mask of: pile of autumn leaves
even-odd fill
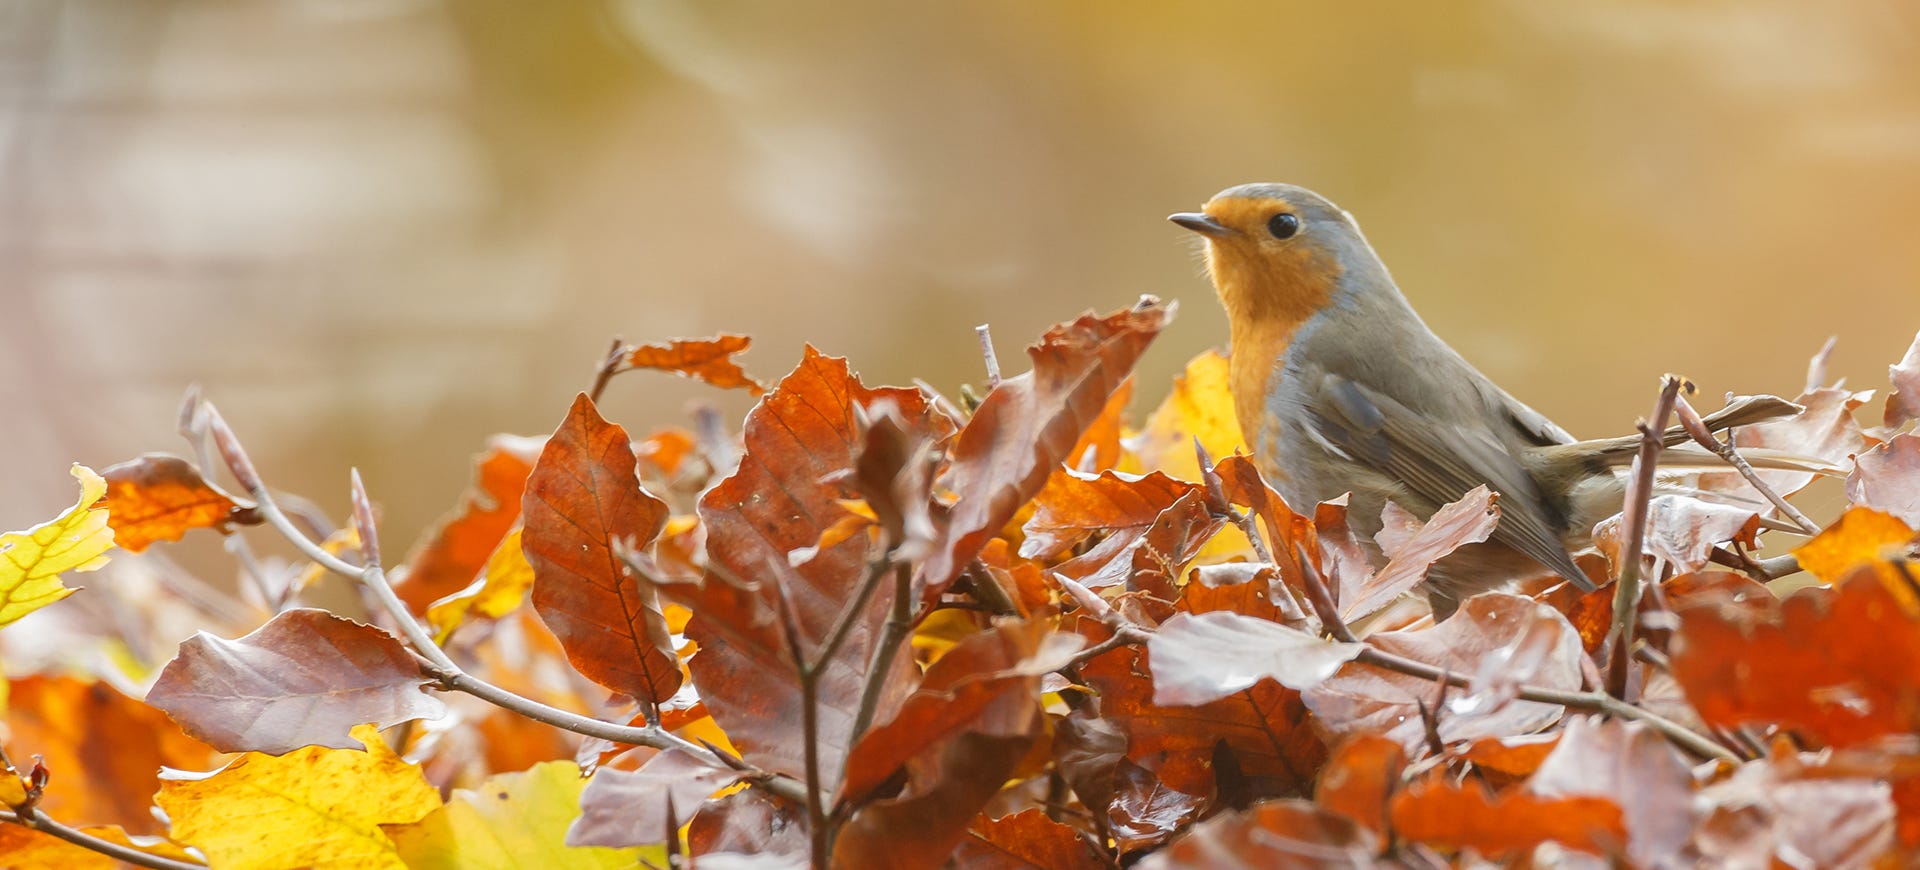
[[[1029,350],[1034,370],[996,385],[970,414],[923,389],[867,388],[842,361],[813,351],[759,399],[738,442],[667,428],[634,440],[581,395],[546,441],[500,438],[479,459],[475,493],[393,571],[402,598],[462,667],[526,698],[617,722],[659,726],[730,760],[582,738],[434,684],[376,606],[358,620],[301,605],[313,573],[296,564],[246,606],[197,608],[205,627],[160,668],[131,637],[85,673],[12,679],[6,747],[14,761],[40,753],[44,770],[0,779],[0,799],[167,856],[234,867],[365,865],[798,867],[825,852],[841,867],[1024,867],[1372,865],[1459,866],[1556,861],[1568,866],[1855,865],[1920,851],[1920,573],[1910,565],[1920,510],[1920,339],[1897,366],[1876,427],[1855,422],[1870,394],[1810,384],[1799,416],[1737,432],[1737,443],[1823,458],[1847,468],[1848,510],[1812,540],[1789,539],[1812,578],[1786,598],[1728,565],[1752,567],[1769,509],[1736,473],[1703,473],[1678,483],[1719,498],[1660,495],[1652,505],[1646,551],[1652,576],[1625,698],[1581,711],[1522,697],[1596,698],[1610,660],[1611,587],[1586,596],[1550,580],[1476,597],[1438,626],[1412,591],[1429,563],[1492,532],[1498,499],[1480,489],[1424,522],[1390,509],[1375,567],[1347,527],[1345,503],[1285,506],[1239,449],[1218,354],[1199,356],[1138,431],[1123,423],[1132,367],[1173,311],[1146,299],[1133,309],[1059,324]],[[57,575],[203,527],[259,536],[255,506],[218,490],[187,461],[151,455],[92,475],[74,511],[2,544],[0,625],[70,594]],[[660,369],[762,392],[731,359],[747,341],[728,338],[622,348],[606,370]],[[0,827],[10,866],[107,866],[101,856],[11,823]],[[302,523],[343,557],[359,553],[357,534],[309,511]],[[1617,521],[1582,565],[1604,581],[1620,551]],[[1812,474],[1761,471],[1779,493],[1804,489]],[[1354,627],[1358,642],[1329,639],[1333,620]]]

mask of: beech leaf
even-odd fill
[[[1378,540],[1389,561],[1378,572],[1341,593],[1342,618],[1352,623],[1379,610],[1423,580],[1429,567],[1463,545],[1485,541],[1492,533],[1499,519],[1496,495],[1484,484],[1468,492],[1458,500],[1436,510],[1427,521],[1406,537],[1389,542],[1384,534]]]
[[[100,473],[107,483],[106,498],[109,525],[114,529],[114,544],[131,552],[140,552],[155,541],[179,541],[186,532],[196,528],[220,528],[233,519],[240,506],[235,499],[204,479],[199,469],[184,459],[163,454],[150,454],[109,467]]]
[[[1197,705],[1217,700],[1248,688],[1263,679],[1273,679],[1290,688],[1302,691],[1327,679],[1362,651],[1363,645],[1329,641],[1274,622],[1222,611],[1198,614],[1179,613],[1160,626],[1148,643],[1154,686],[1154,704],[1166,706]]]
[[[640,850],[582,847],[564,841],[568,827],[580,814],[582,788],[588,787],[575,764],[565,761],[547,761],[520,772],[494,775],[474,789],[455,788],[446,804],[415,823],[383,826],[409,870],[508,870],[538,867],[560,867],[590,870],[634,867],[642,856]],[[664,849],[650,857],[655,864],[665,863]]]
[[[230,641],[202,632],[184,642],[147,695],[147,702],[168,714],[190,734],[224,752],[252,751],[279,754],[309,745],[348,749],[361,745],[349,732],[366,722],[382,729],[406,720],[442,717],[446,706],[436,697],[425,694],[418,664],[397,638],[379,629],[318,609],[290,609],[244,637]]]
[[[1855,467],[1846,480],[1845,490],[1849,501],[1856,505],[1881,511],[1902,520],[1909,527],[1920,528],[1920,434],[1909,432],[1896,435],[1857,457]],[[1913,387],[1920,393],[1920,382]],[[1920,404],[1920,394],[1913,400]]]
[[[668,834],[669,801],[673,818],[684,824],[708,797],[738,780],[738,773],[713,767],[677,750],[666,750],[652,756],[636,772],[606,767],[595,772],[578,799],[581,813],[566,831],[566,844],[576,846],[626,847],[662,844]]]
[[[0,628],[32,612],[67,597],[78,589],[64,586],[60,580],[61,573],[94,571],[107,563],[106,551],[113,547],[114,535],[106,508],[96,507],[108,489],[104,479],[87,467],[75,463],[70,472],[81,484],[81,495],[75,506],[56,518],[23,531],[0,534]]]
[[[765,393],[765,387],[746,373],[731,357],[747,350],[752,342],[747,335],[722,334],[708,339],[678,339],[670,342],[635,345],[624,348],[623,365],[628,369],[648,369],[664,371],[699,380],[720,388],[746,388],[755,396]]]

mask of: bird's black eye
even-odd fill
[[[1300,229],[1300,219],[1292,213],[1282,212],[1274,215],[1268,222],[1267,226],[1271,234],[1277,239],[1288,239],[1295,235]]]

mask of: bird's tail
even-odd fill
[[[1709,431],[1715,432],[1791,416],[1804,410],[1802,406],[1775,396],[1760,395],[1741,397],[1726,406],[1702,418]],[[1642,436],[1632,435],[1560,445],[1552,448],[1597,458],[1607,466],[1627,465],[1640,448]],[[1778,470],[1791,470],[1825,474],[1842,470],[1825,461],[1771,451],[1749,449],[1740,450],[1754,467]],[[1671,448],[1688,441],[1689,437],[1683,427],[1676,425],[1667,429],[1662,436],[1663,445]],[[1662,466],[1672,465],[1669,460],[1685,460],[1693,452],[1712,457],[1705,449],[1693,451],[1683,449],[1663,455]]]

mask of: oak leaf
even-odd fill
[[[1198,483],[1176,480],[1160,472],[1137,476],[1113,471],[1091,474],[1068,470],[1056,475],[1033,500],[1034,514],[1023,526],[1024,537],[1018,554],[1027,559],[1053,559],[1097,533],[1140,535],[1183,495],[1202,490]]]
[[[1485,541],[1492,533],[1499,519],[1496,494],[1482,484],[1457,500],[1436,510],[1427,521],[1408,533],[1401,535],[1380,534],[1376,538],[1388,561],[1379,571],[1367,576],[1356,571],[1341,579],[1344,587],[1339,595],[1342,618],[1352,623],[1381,609],[1425,579],[1429,567],[1463,545]],[[1398,508],[1390,501],[1388,511]]]
[[[254,632],[231,641],[201,631],[183,643],[148,693],[146,702],[168,714],[191,735],[226,753],[251,751],[278,754],[311,745],[349,750],[361,744],[349,732],[366,722],[384,728],[413,719],[436,719],[446,712],[442,700],[421,691],[425,681],[416,662],[399,640],[383,630],[315,609],[300,608],[283,612]]]

